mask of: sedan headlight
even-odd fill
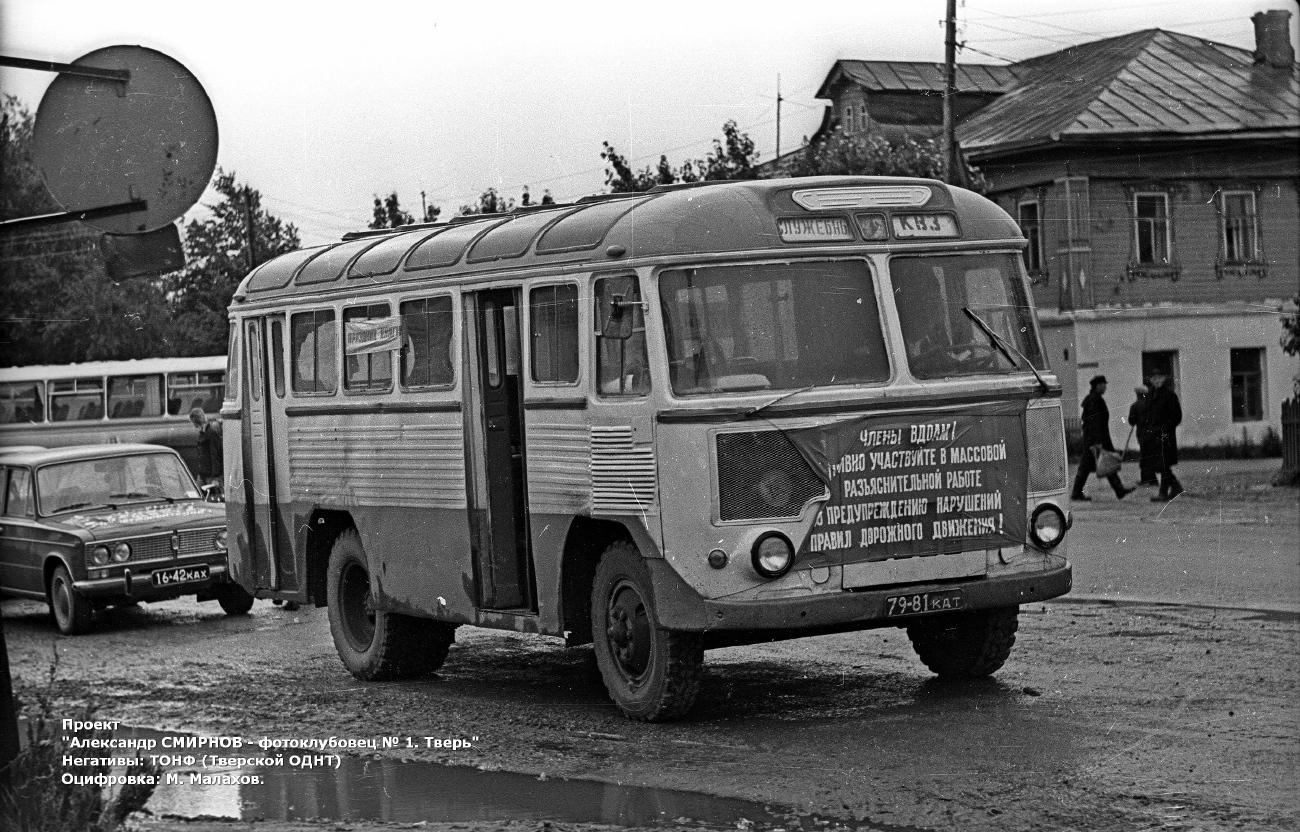
[[[1029,533],[1034,543],[1045,549],[1053,548],[1060,543],[1064,536],[1067,528],[1066,518],[1060,508],[1050,503],[1045,503],[1037,507],[1032,514],[1030,522]]]
[[[220,550],[226,550],[228,545],[227,540],[227,529],[220,529],[214,537],[213,543],[216,548]]]
[[[131,548],[127,542],[119,542],[112,548],[112,559],[119,563],[127,561],[131,555]]]
[[[108,547],[103,545],[97,545],[92,548],[90,555],[92,562],[96,565],[106,565],[110,559],[110,553]]]

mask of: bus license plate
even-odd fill
[[[156,586],[162,586],[206,580],[210,576],[208,564],[199,564],[191,567],[179,567],[165,570],[153,571],[152,576],[152,583]]]
[[[886,617],[893,617],[960,610],[964,608],[962,590],[947,590],[886,597]]]

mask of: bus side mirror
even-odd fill
[[[640,305],[638,301],[629,301],[623,294],[615,294],[609,297],[608,303],[602,302],[600,333],[602,337],[623,340],[629,339],[633,332],[633,316],[630,311],[635,307]]]

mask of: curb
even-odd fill
[[[1276,603],[1260,603],[1222,604],[1182,601],[1134,596],[1112,595],[1093,595],[1077,593],[1072,593],[1037,603],[1057,603],[1170,606],[1229,611],[1258,612],[1294,616],[1300,617],[1300,604]]]

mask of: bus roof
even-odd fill
[[[360,289],[404,280],[550,266],[612,268],[631,260],[665,256],[757,251],[886,241],[865,239],[856,217],[875,213],[887,227],[884,215],[952,213],[958,217],[959,241],[1013,243],[1023,239],[1014,220],[993,202],[966,190],[928,179],[838,176],[795,179],[707,182],[659,187],[644,193],[600,195],[564,205],[533,206],[507,214],[465,216],[448,222],[349,235],[339,243],[291,252],[262,264],[242,281],[234,302],[350,288]],[[778,220],[834,220],[835,234],[823,239],[784,241]],[[921,237],[891,241],[896,248],[935,240]]]
[[[20,367],[0,368],[0,382],[33,381],[55,378],[66,378],[154,374],[172,372],[224,371],[227,361],[226,356],[204,356],[198,357],[155,358],[107,361],[96,361],[58,365],[32,365]]]

